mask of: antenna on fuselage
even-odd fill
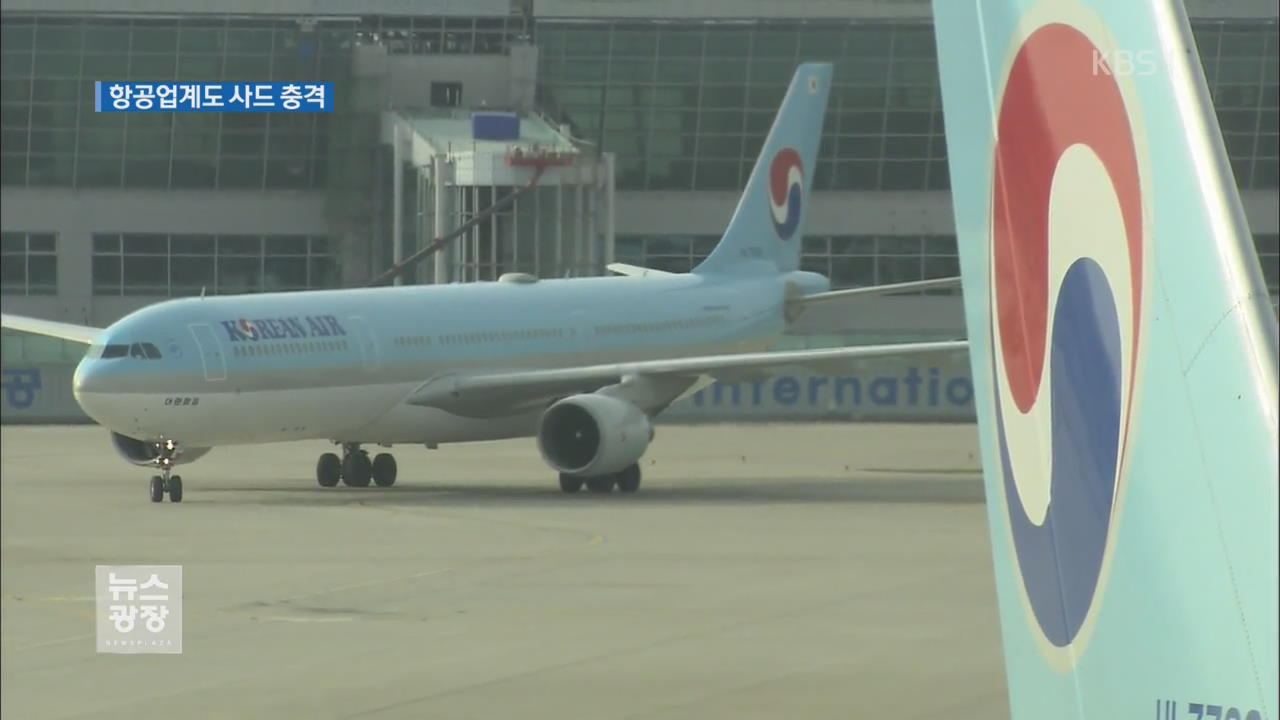
[[[206,298],[205,297],[207,286],[202,286],[200,297],[202,299]]]

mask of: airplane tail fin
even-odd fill
[[[692,271],[701,274],[727,274],[787,272],[798,269],[805,215],[808,209],[815,165],[831,83],[832,65],[827,63],[805,63],[798,67],[732,218],[723,236],[708,258]]]
[[[1184,9],[1178,0],[933,1],[956,227],[1011,707],[1014,718],[1155,717],[1277,718],[1277,328]]]

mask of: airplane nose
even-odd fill
[[[79,363],[73,376],[72,390],[74,398],[84,412],[90,417],[101,424],[107,425],[105,400],[109,397],[106,393],[108,382],[101,367],[94,360],[86,359]]]
[[[77,401],[83,403],[82,394],[101,391],[101,372],[94,369],[95,363],[87,358],[78,364],[73,376],[73,394]]]

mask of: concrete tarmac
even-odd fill
[[[146,469],[125,464],[98,427],[13,427],[0,429],[0,658],[3,718],[409,718],[632,719],[1007,718],[1009,713],[974,426],[816,425],[662,426],[643,464],[645,481],[638,495],[562,495],[530,439],[426,448],[396,447],[400,479],[392,489],[319,488],[312,473],[322,442],[217,449],[181,470],[186,496],[181,504],[148,502]],[[184,566],[184,654],[116,655],[95,653],[93,582],[95,564],[180,564]]]

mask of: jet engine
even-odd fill
[[[553,469],[563,473],[588,477],[605,475],[621,471],[639,460],[654,437],[653,427],[647,415],[634,404],[611,396],[596,394],[580,394],[561,399],[549,407],[542,416],[537,436],[539,448],[544,459]]]
[[[119,454],[132,464],[149,467],[154,466],[154,461],[160,454],[161,449],[158,443],[140,440],[115,432],[111,432],[112,443]],[[193,462],[209,452],[210,448],[196,448],[179,445],[172,464],[177,465]]]

